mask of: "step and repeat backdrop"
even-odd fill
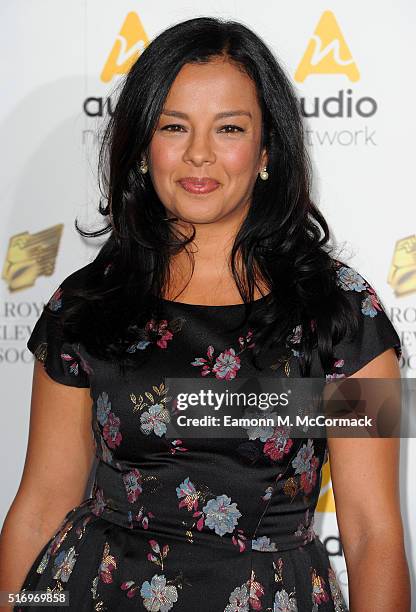
[[[403,342],[402,377],[416,377],[416,221],[414,197],[414,144],[416,133],[412,102],[416,93],[409,62],[416,49],[414,30],[416,5],[408,1],[352,4],[301,0],[289,3],[213,0],[207,10],[205,1],[158,2],[83,0],[9,0],[1,3],[1,63],[3,83],[0,104],[0,140],[2,144],[0,252],[2,271],[0,287],[0,373],[2,416],[0,525],[16,493],[24,463],[28,429],[33,358],[25,344],[43,305],[66,275],[92,260],[103,239],[85,240],[74,229],[75,218],[83,229],[98,229],[103,221],[98,213],[97,152],[105,119],[114,106],[117,84],[152,38],[169,25],[192,17],[208,15],[237,19],[252,28],[269,44],[294,83],[305,120],[314,173],[313,195],[329,222],[337,244],[343,247],[342,255],[375,287]],[[325,464],[315,526],[326,547],[343,590],[347,596],[347,573],[337,526],[329,463]],[[416,513],[416,439],[402,439],[400,486],[408,556],[413,577],[416,563],[415,521]]]

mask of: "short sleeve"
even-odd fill
[[[398,360],[400,361],[402,354],[402,347],[398,333],[390,320],[380,299],[375,290],[362,275],[352,268],[344,264],[337,267],[337,282],[348,298],[359,318],[358,330],[353,337],[346,337],[334,346],[335,360],[333,366],[333,372],[326,377],[329,378],[347,377],[358,371],[376,357],[390,348],[394,348]]]
[[[61,321],[65,306],[65,280],[56,289],[44,307],[37,321],[27,342],[27,347],[42,364],[48,375],[57,382],[68,386],[79,387],[90,387],[90,375],[92,371],[83,354],[81,344],[66,341],[63,334]]]

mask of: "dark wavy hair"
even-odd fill
[[[316,347],[324,373],[331,371],[334,345],[349,331],[357,328],[357,317],[336,280],[336,264],[327,223],[311,199],[311,165],[305,146],[303,121],[297,97],[289,79],[268,46],[252,31],[240,22],[210,17],[199,17],[176,24],[162,32],[147,46],[121,83],[117,102],[105,128],[99,156],[100,191],[106,203],[100,202],[98,211],[110,221],[103,229],[91,232],[81,230],[75,221],[75,227],[83,237],[95,237],[111,233],[94,260],[85,267],[85,279],[66,293],[75,297],[67,310],[65,325],[72,337],[80,338],[91,355],[128,365],[144,359],[148,350],[130,354],[125,350],[136,340],[148,317],[163,318],[163,288],[169,283],[169,263],[171,256],[186,248],[196,234],[186,237],[175,230],[175,219],[166,220],[166,211],[156,193],[149,175],[140,174],[139,162],[146,153],[171,85],[183,66],[190,63],[202,64],[221,57],[243,70],[255,84],[262,115],[262,146],[267,148],[269,180],[256,180],[249,210],[236,236],[231,253],[232,273],[245,306],[243,323],[249,320],[254,332],[253,363],[260,369],[260,354],[270,347],[288,347],[296,325],[302,325],[300,369],[303,376],[310,376],[312,352]],[[270,293],[254,311],[251,304],[259,276],[265,283]],[[239,275],[236,256],[241,256],[244,271]]]

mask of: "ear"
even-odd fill
[[[261,158],[261,166],[259,171],[263,170],[264,167],[267,167],[268,163],[268,157],[267,150],[265,149],[263,149],[261,155],[260,160]]]

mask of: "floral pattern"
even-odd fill
[[[213,373],[216,378],[226,380],[231,380],[235,378],[241,366],[241,361],[240,354],[256,345],[252,342],[253,331],[249,329],[245,337],[241,336],[237,339],[240,349],[237,351],[231,347],[224,350],[214,359],[214,347],[210,344],[207,349],[206,357],[198,357],[190,364],[198,367],[202,366],[201,372],[201,376],[207,376]]]
[[[307,444],[303,444],[301,448],[297,453],[295,458],[292,461],[292,465],[295,469],[295,474],[300,474],[300,487],[306,494],[310,493],[317,480],[317,470],[319,463],[319,459],[314,454],[314,445],[312,439],[308,439]]]
[[[266,439],[263,449],[264,453],[269,456],[272,461],[279,461],[288,453],[293,445],[293,440],[289,436],[289,429],[283,426],[274,428],[272,435]]]
[[[214,530],[216,534],[222,536],[228,533],[232,533],[241,515],[237,507],[235,502],[232,503],[230,498],[226,495],[221,495],[213,499],[209,500],[202,510],[205,514],[205,525]]]
[[[140,472],[137,468],[133,468],[132,470],[124,474],[123,475],[123,480],[126,490],[128,501],[132,503],[136,502],[143,489],[141,485],[143,481],[142,476]]]
[[[165,319],[158,321],[153,318],[145,323],[145,327],[140,329],[138,333],[138,339],[125,350],[130,353],[133,353],[138,350],[144,350],[151,344],[152,344],[161,349],[167,349],[169,343],[174,337],[175,332],[181,330],[181,319],[176,319],[170,322]]]
[[[312,590],[312,612],[318,612],[319,604],[329,601],[329,596],[325,586],[325,581],[323,577],[317,574],[316,568],[311,568]]]
[[[261,598],[265,592],[263,585],[256,579],[254,571],[252,571],[250,579],[242,585],[235,588],[229,596],[229,601],[223,612],[248,612],[251,610],[262,610],[262,605]]]
[[[97,398],[97,418],[99,423],[102,427],[102,432],[103,438],[109,448],[114,449],[120,445],[122,440],[122,435],[120,431],[120,420],[111,409],[111,403],[107,392],[103,391]]]
[[[121,590],[125,591],[127,598],[133,599],[140,588],[140,594],[143,599],[143,604],[146,610],[153,612],[168,612],[178,600],[179,594],[177,589],[182,589],[186,582],[180,574],[173,579],[167,579],[164,573],[162,574],[156,573],[149,580],[145,580],[142,584],[132,579],[122,582],[120,586]],[[165,560],[171,548],[167,544],[160,546],[159,542],[153,539],[148,540],[152,552],[147,553],[147,560],[156,565],[162,571],[164,571]]]
[[[252,549],[255,550],[266,552],[275,551],[277,550],[276,544],[271,542],[269,537],[265,536],[262,536],[258,538],[253,540],[252,541]]]
[[[146,609],[152,612],[167,612],[172,608],[174,603],[178,600],[178,593],[177,588],[173,585],[167,585],[165,576],[155,574],[152,578],[150,584],[147,580],[142,585],[140,593],[143,598],[143,604]]]
[[[273,612],[298,612],[297,602],[294,593],[288,593],[284,588],[276,592],[274,602]]]
[[[61,309],[62,307],[62,297],[63,291],[62,287],[59,286],[55,291],[51,297],[47,305],[51,311],[55,312]]]
[[[331,593],[335,608],[335,612],[348,612],[348,610],[343,596],[337,579],[334,571],[331,566],[328,569],[328,579]]]
[[[63,550],[55,557],[53,567],[53,578],[62,582],[66,582],[68,581],[74,567],[76,559],[76,554],[75,549],[76,548],[72,547],[68,550]]]
[[[382,319],[381,324],[386,322],[391,331],[395,332],[392,327],[386,316],[377,294],[374,288],[355,270],[349,266],[345,265],[337,261],[335,263],[336,276],[338,285],[346,292],[353,292],[361,294],[360,309],[363,315],[372,319],[378,316],[378,320]],[[343,357],[335,360],[333,366],[333,371],[326,374],[326,381],[331,382],[335,380],[345,378],[346,374],[341,370],[347,365]],[[398,359],[400,359],[402,352],[401,346],[398,336],[394,345]]]
[[[28,573],[21,590],[70,591],[74,609],[80,609],[88,599],[94,612],[110,612],[115,606],[127,610],[169,611],[202,610],[285,612],[322,612],[332,606],[336,612],[349,612],[324,547],[314,530],[314,515],[319,493],[320,471],[328,457],[326,439],[292,438],[287,427],[247,427],[245,439],[190,439],[183,435],[167,436],[173,412],[168,411],[169,391],[163,381],[163,376],[210,377],[226,381],[251,376],[250,354],[254,344],[250,323],[237,332],[235,338],[222,332],[222,323],[231,323],[237,305],[222,310],[208,337],[205,311],[168,303],[161,320],[149,319],[129,347],[129,352],[152,349],[150,363],[125,378],[117,378],[113,365],[89,357],[82,344],[62,343],[59,347],[42,319],[31,337],[30,348],[56,378],[71,386],[89,385],[93,402],[92,424],[98,467],[90,496],[69,512]],[[401,345],[373,289],[359,273],[342,264],[338,266],[337,276],[341,289],[358,299],[364,334],[352,348],[341,342],[327,379],[344,377],[357,361],[374,355],[372,337],[377,334],[385,345]],[[297,360],[302,357],[302,325],[295,326],[278,358],[273,354],[264,375],[295,377],[298,371]],[[65,283],[61,284],[48,302],[49,309],[59,315],[65,308]],[[307,571],[301,573],[292,558],[301,559]],[[199,593],[201,584],[205,589],[202,600]]]
[[[68,364],[68,371],[70,375],[79,376],[80,372],[80,367],[89,377],[93,372],[91,367],[86,360],[82,357],[76,344],[72,344],[71,346],[72,352],[76,355],[66,352],[64,352],[60,355],[63,362]]]
[[[98,591],[100,583],[107,584],[113,583],[113,573],[117,566],[117,562],[114,556],[110,552],[110,545],[106,540],[104,547],[101,561],[98,570],[97,576],[93,579],[91,589],[90,589],[93,598],[96,602],[95,607],[96,610],[100,609],[104,609],[104,603],[100,596]]]
[[[167,427],[171,420],[171,415],[166,405],[172,398],[167,395],[168,390],[164,383],[161,384],[152,386],[152,391],[146,390],[144,394],[137,396],[133,393],[130,394],[130,398],[133,405],[133,412],[140,414],[140,432],[147,436],[155,435],[163,441],[169,449],[170,454],[183,453],[188,451],[187,447],[183,445],[183,441],[179,439],[170,440],[166,439]]]
[[[232,502],[230,497],[225,494],[213,497],[199,510],[199,504],[212,494],[207,487],[202,486],[197,489],[187,476],[176,488],[176,492],[177,496],[180,501],[178,507],[187,509],[195,520],[188,527],[186,532],[189,542],[194,543],[192,530],[195,526],[198,531],[202,531],[205,526],[212,530],[221,537],[228,533],[233,534],[232,543],[239,548],[240,552],[244,551],[246,547],[245,541],[246,537],[242,529],[236,529],[238,524],[238,520],[242,515],[237,507],[236,502]]]
[[[354,291],[364,293],[361,303],[361,311],[364,315],[374,318],[377,314],[377,313],[382,311],[382,307],[375,291],[363,277],[358,272],[347,266],[342,266],[342,265],[337,268],[337,282],[345,291]]]

